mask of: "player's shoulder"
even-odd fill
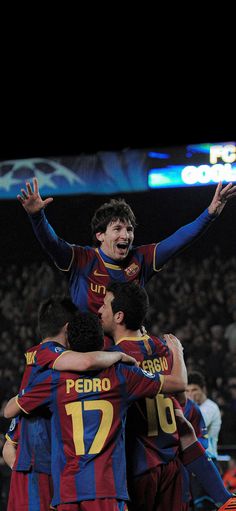
[[[131,377],[134,376],[143,377],[143,376],[147,377],[151,379],[155,379],[155,374],[145,370],[135,365],[130,365],[122,362],[118,362],[114,367],[116,368],[116,372],[119,373],[125,374],[125,376],[130,375]]]
[[[68,350],[67,349],[67,348],[58,342],[52,341],[53,340],[49,340],[45,342],[42,342],[39,350],[37,351],[50,351],[56,353],[61,353]]]
[[[29,347],[25,352],[25,353],[29,353],[36,352],[40,349],[41,349],[41,343],[37,343],[39,344],[36,344],[32,346]]]
[[[149,334],[149,342],[154,346],[156,350],[162,350],[160,351],[164,353],[162,354],[166,354],[170,352],[166,341],[163,337],[159,336],[155,336],[151,334]]]
[[[25,353],[30,353],[34,352],[34,353],[39,351],[48,349],[52,349],[59,352],[61,347],[63,351],[66,349],[63,345],[57,342],[50,340],[47,341],[41,342],[28,348]]]
[[[148,334],[150,339],[156,344],[159,344],[167,346],[166,340],[160,336],[156,336],[152,334]]]
[[[97,252],[96,253],[96,248],[88,245],[82,246],[83,245],[72,244],[71,247],[73,248],[74,252],[81,252],[89,254],[89,255],[96,256]]]
[[[84,246],[80,245],[73,244],[75,245],[71,245],[74,255],[74,259],[75,261],[79,260],[80,262],[87,261],[91,259],[97,258],[97,253],[96,248],[88,245]]]
[[[184,412],[189,413],[197,413],[201,414],[201,411],[199,406],[196,402],[189,398],[188,397],[184,408]]]
[[[122,343],[118,344],[120,345],[113,344],[115,345],[111,346],[107,349],[104,351],[115,352],[113,351],[120,352],[125,352],[125,351],[122,346]]]
[[[91,250],[94,250],[95,252],[95,248],[89,245],[88,245],[72,244],[70,245],[74,248],[73,249]]]
[[[118,362],[117,362],[110,367],[104,370],[103,372],[105,372],[108,374],[113,375],[119,379],[120,379],[120,375],[122,377],[124,377],[124,382],[126,378],[126,374],[129,374],[136,373],[138,368],[137,366],[128,364],[121,361],[120,361]]]
[[[145,255],[148,251],[152,251],[155,249],[156,245],[156,243],[152,243],[150,244],[140,245],[132,247],[131,252],[131,253],[135,254],[136,253],[140,253]]]

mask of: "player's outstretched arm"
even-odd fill
[[[208,208],[208,211],[210,215],[212,215],[219,216],[228,201],[232,198],[236,196],[236,186],[231,183],[230,183],[223,188],[222,186],[222,182],[219,182],[216,189],[214,196]]]
[[[51,197],[44,200],[41,197],[39,191],[38,182],[37,178],[33,178],[33,190],[30,183],[31,182],[26,181],[26,189],[21,188],[21,195],[19,194],[17,195],[17,199],[19,200],[26,212],[30,215],[36,214],[46,207],[47,205],[53,201],[53,198]]]
[[[158,271],[169,259],[189,246],[194,241],[198,239],[207,229],[215,219],[222,211],[228,201],[232,198],[236,196],[236,186],[231,183],[222,188],[222,183],[218,183],[214,196],[208,208],[198,217],[192,222],[187,224],[165,239],[160,242],[157,246],[156,251],[155,266]]]
[[[186,390],[187,384],[187,372],[183,356],[183,348],[179,340],[172,334],[165,334],[164,337],[170,350],[172,351],[173,355],[173,366],[172,370],[171,375],[165,375],[162,390],[165,393],[169,393],[182,392]]]
[[[47,205],[53,201],[52,197],[43,200],[40,195],[39,191],[37,178],[33,178],[33,189],[29,182],[26,182],[26,189],[21,189],[21,195],[16,196],[28,214],[35,234],[43,248],[53,260],[59,268],[66,271],[68,271],[73,260],[73,249],[71,245],[57,236],[57,235],[49,223],[45,215],[44,210]]]
[[[66,351],[62,356],[58,357],[55,362],[53,368],[57,370],[64,371],[70,371],[68,370],[77,371],[102,370],[107,368],[118,362],[121,362],[133,365],[137,365],[136,360],[132,357],[124,353],[116,351],[112,352],[101,351],[93,352],[81,353],[73,351]]]

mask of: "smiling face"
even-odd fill
[[[100,232],[96,233],[96,237],[101,243],[100,247],[105,254],[109,257],[116,261],[120,261],[124,260],[127,256],[133,242],[134,238],[134,228],[131,223],[125,221],[118,220],[109,223],[107,227],[105,232]]]

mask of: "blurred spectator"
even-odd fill
[[[236,460],[235,458],[231,458],[228,463],[228,467],[224,474],[223,475],[223,481],[225,486],[229,491],[233,493],[236,492]]]
[[[188,374],[187,396],[198,404],[204,419],[207,428],[208,434],[208,448],[207,450],[212,459],[216,461],[218,453],[217,452],[217,448],[218,438],[221,426],[221,417],[220,410],[217,404],[212,400],[207,397],[207,393],[206,382],[204,377],[199,371],[194,371]]]
[[[232,322],[226,327],[225,332],[225,338],[228,342],[228,346],[230,351],[232,354],[236,354],[236,308],[235,308],[232,313],[232,318],[233,322]]]
[[[217,446],[219,433],[221,426],[221,414],[218,405],[213,401],[207,397],[207,392],[205,378],[200,372],[194,371],[188,374],[187,396],[198,404],[202,414],[208,433],[208,442],[207,453],[212,459],[217,466]],[[207,495],[205,490],[196,478],[197,477],[191,477],[191,491],[194,508],[204,511],[207,510],[215,510],[215,505],[209,495]]]

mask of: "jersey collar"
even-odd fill
[[[114,260],[106,255],[101,249],[102,248],[96,248],[95,250],[98,254],[102,260],[102,261],[105,266],[105,267],[116,270],[122,270],[121,266],[114,264]]]
[[[117,345],[124,341],[146,341],[150,339],[150,338],[146,333],[145,335],[139,336],[132,336],[128,337],[128,336],[118,339],[115,344]]]

